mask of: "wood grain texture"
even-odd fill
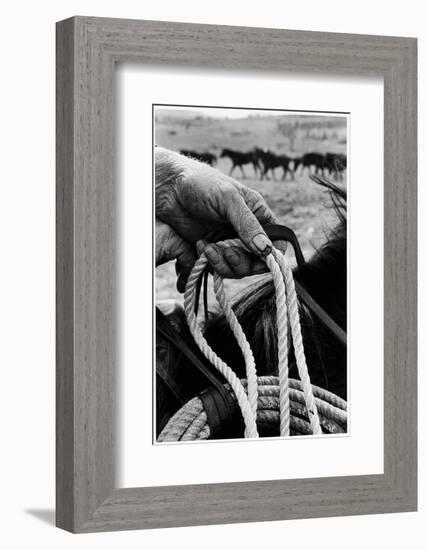
[[[56,77],[57,109],[56,114],[56,289],[56,426],[56,479],[57,525],[67,529],[73,529],[74,492],[73,485],[74,459],[73,455],[74,443],[73,431],[74,401],[73,365],[74,361],[73,339],[74,329],[73,299],[74,291],[73,271],[74,259],[73,230],[74,221],[73,208],[74,195],[73,176],[74,142],[73,138],[74,130],[73,117],[74,61],[73,48],[74,40],[73,25],[65,25],[57,35],[56,52],[58,65],[63,69],[57,70]]]
[[[409,511],[416,510],[417,495],[416,400],[417,388],[416,365],[416,168],[416,39],[406,38],[142,21],[76,17],[57,24],[57,525],[72,532],[84,532],[359,514]],[[345,74],[376,74],[384,77],[385,111],[385,280],[384,333],[385,337],[384,432],[385,466],[383,475],[124,489],[114,489],[115,425],[114,421],[115,313],[115,215],[113,103],[114,62],[196,66],[262,72],[306,71]]]

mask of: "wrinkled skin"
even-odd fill
[[[235,278],[262,272],[266,270],[265,265],[259,258],[269,253],[272,245],[262,228],[263,224],[276,223],[275,217],[260,194],[207,165],[162,148],[155,147],[155,167],[156,255],[156,266],[173,259],[177,259],[178,290],[182,292],[189,273],[198,255],[204,251],[214,270],[224,277]],[[237,247],[226,249],[214,244],[208,244],[212,236],[220,229],[231,226],[246,246],[251,250],[251,254]]]

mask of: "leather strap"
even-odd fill
[[[214,386],[200,392],[199,397],[204,405],[204,409],[207,415],[207,421],[210,427],[210,438],[215,439],[226,438],[228,439],[242,437],[244,429],[244,425],[239,408],[236,406],[236,402],[231,400],[229,392],[226,396],[218,391]]]
[[[243,421],[235,400],[228,390],[224,387],[224,383],[196,354],[187,344],[183,338],[171,325],[166,316],[156,307],[156,330],[162,334],[183,355],[188,359],[190,364],[186,366],[186,380],[192,380],[196,373],[191,371],[191,365],[195,368],[207,387],[199,395],[204,405],[212,438],[232,437],[242,437],[243,429]],[[171,390],[182,405],[196,395],[191,389],[187,392],[184,382],[181,387],[178,381],[160,365],[156,365],[156,372]]]
[[[330,316],[311,296],[307,290],[295,280],[296,292],[300,298],[319,320],[336,338],[339,342],[345,346],[347,345],[347,337],[346,333]],[[305,260],[296,235],[293,230],[288,227],[277,224],[267,224],[262,227],[271,241],[285,241],[291,243],[296,259],[298,267],[304,266]],[[228,228],[223,228],[214,235],[213,242],[235,237],[237,235]]]
[[[310,295],[302,285],[296,281],[295,282],[296,292],[302,301],[328,330],[335,336],[337,340],[345,346],[347,345],[347,334],[325,311]]]

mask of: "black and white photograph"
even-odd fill
[[[348,151],[349,113],[259,109],[229,107],[153,104],[154,242],[155,368],[153,389],[154,413],[154,442],[162,443],[251,438],[337,435],[348,433],[349,376],[347,354],[348,285],[347,208],[350,165]]]

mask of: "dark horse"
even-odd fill
[[[282,181],[285,181],[288,172],[292,178],[292,172],[290,168],[291,163],[291,159],[286,155],[278,155],[268,150],[264,150],[259,148],[255,148],[254,151],[263,168],[261,171],[260,179],[267,177],[269,171],[271,171],[273,180],[275,180],[275,169],[279,167],[283,169]]]
[[[337,225],[330,235],[327,241],[306,263],[294,269],[294,277],[309,293],[312,297],[345,332],[347,320],[347,275],[346,260],[347,256],[346,221],[346,191],[323,178],[312,176],[315,181],[329,191],[338,219]],[[233,308],[253,351],[259,376],[277,374],[277,336],[275,294],[271,278],[266,276],[250,284],[234,303]],[[311,312],[301,301],[300,308],[302,332],[309,373],[313,384],[323,387],[343,398],[347,399],[347,349]],[[238,377],[245,378],[245,366],[242,354],[228,325],[222,315],[216,315],[207,322],[205,336],[210,345],[221,358],[234,369]],[[169,389],[158,380],[157,389],[157,405],[158,433],[164,424],[180,406]],[[171,353],[170,357],[174,364],[168,367],[175,373],[182,372],[184,384],[192,384],[188,374],[189,362],[185,357]],[[291,377],[298,378],[293,352],[291,348],[289,357]],[[189,346],[198,352],[186,327],[183,327],[183,334]],[[157,360],[160,353],[157,349]]]
[[[313,152],[311,153],[307,153],[303,155],[301,160],[302,172],[306,167],[310,173],[313,168],[314,173],[319,175],[323,175],[323,171],[325,167],[325,162],[326,162],[324,154]]]
[[[232,161],[232,165],[228,175],[231,175],[236,167],[240,168],[243,178],[246,177],[243,166],[251,163],[256,174],[260,168],[257,157],[254,151],[242,152],[229,149],[226,148],[221,151],[220,158],[228,157]]]
[[[302,163],[302,157],[295,157],[290,159],[292,163],[293,167],[292,168],[292,178],[295,179],[297,172]]]
[[[343,177],[344,172],[347,166],[347,157],[343,154],[331,153],[327,152],[325,156],[325,167],[328,171],[330,177],[334,177],[336,180]]]

